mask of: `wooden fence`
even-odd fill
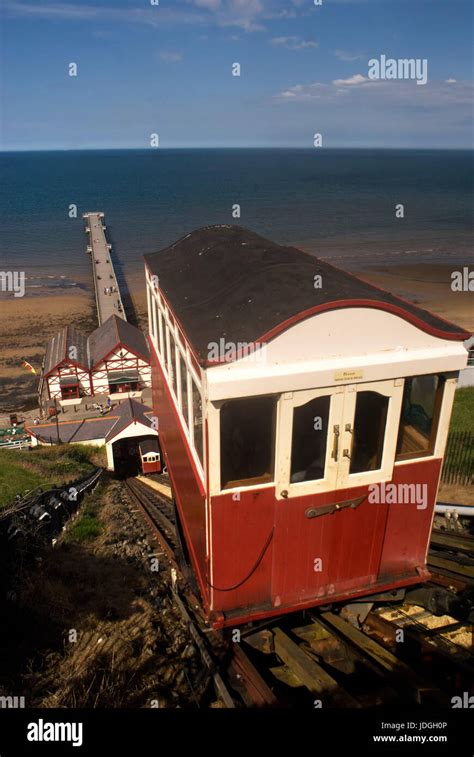
[[[464,485],[468,486],[473,484],[474,478],[474,433],[469,431],[453,432],[449,434],[447,444],[444,463],[442,471],[441,479],[443,483]]]

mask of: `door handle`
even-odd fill
[[[339,447],[339,441],[340,429],[339,425],[334,425],[333,429],[334,433],[333,448],[331,457],[337,462],[338,461]]]
[[[339,511],[344,510],[349,508],[354,510],[365,500],[367,495],[363,495],[353,499],[327,505],[320,507],[308,507],[305,512],[305,517],[309,519],[326,515],[333,514]]]
[[[345,457],[349,459],[350,460],[351,458],[351,454],[350,456],[349,451],[348,449],[344,449],[343,452],[343,457]]]

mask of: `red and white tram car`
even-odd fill
[[[154,473],[161,473],[162,468],[161,463],[161,456],[157,439],[147,439],[139,442],[140,463],[143,474]]]
[[[426,559],[435,502],[458,373],[466,364],[465,332],[437,316],[296,249],[278,245],[244,229],[228,225],[198,229],[162,251],[145,256],[146,264],[154,411],[159,418],[160,442],[173,486],[179,518],[207,617],[217,628],[324,604],[341,602],[414,584],[427,579]]]

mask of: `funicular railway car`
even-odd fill
[[[160,442],[173,486],[179,520],[208,619],[217,628],[320,605],[342,602],[426,581],[426,558],[438,485],[458,373],[467,363],[464,330],[299,250],[278,245],[244,229],[228,225],[198,229],[162,251],[145,256],[146,264],[154,411],[159,418]]]
[[[159,473],[162,471],[161,460],[161,456],[157,439],[149,439],[141,442],[140,441],[139,448],[141,467],[143,474],[154,473]]]

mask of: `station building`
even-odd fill
[[[34,425],[28,425],[25,430],[31,438],[31,446],[62,444],[85,444],[99,447],[105,445],[107,456],[107,469],[121,475],[134,475],[157,470],[156,464],[160,461],[160,451],[158,439],[157,423],[153,414],[152,409],[128,397],[111,412],[103,417],[61,421],[51,420],[47,422]],[[143,458],[145,451],[154,453]]]
[[[141,398],[142,390],[151,387],[151,374],[149,348],[144,335],[140,330],[118,316],[113,315],[87,337],[73,326],[65,326],[48,344],[42,370],[39,390],[40,406],[44,408],[50,400],[57,400],[62,405],[80,403],[84,397],[99,395],[107,396],[114,400],[130,397]]]

